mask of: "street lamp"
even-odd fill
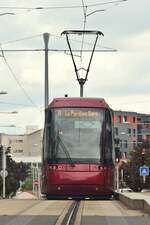
[[[0,127],[17,127],[14,125],[0,125]]]
[[[17,114],[19,112],[15,111],[7,111],[9,112],[4,111],[0,111],[0,114]]]
[[[8,94],[6,91],[0,91],[0,95],[3,95]]]

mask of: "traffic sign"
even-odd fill
[[[8,171],[6,169],[3,173],[3,170],[0,171],[0,176],[3,177],[3,174],[4,172],[4,176],[7,177],[8,175]]]
[[[148,176],[149,174],[149,167],[145,166],[141,166],[140,169],[140,176]]]

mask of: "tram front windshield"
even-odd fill
[[[106,127],[105,114],[106,111],[102,109],[92,108],[62,108],[60,109],[53,109],[49,112],[50,114],[49,118],[50,126],[48,126],[49,145],[49,152],[50,160],[54,163],[67,163],[71,162],[75,163],[101,162],[104,131]],[[107,127],[111,128],[111,123],[107,123]]]

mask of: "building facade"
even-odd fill
[[[121,156],[129,157],[129,153],[134,149],[136,145],[141,143],[144,141],[150,141],[150,114],[141,114],[136,112],[120,111],[114,111],[114,136],[116,141],[117,139],[117,144],[121,154]]]
[[[146,141],[150,142],[150,114],[138,114],[138,135],[137,133],[138,137],[138,142],[142,142],[143,140]]]
[[[11,147],[11,154],[13,159],[18,162],[22,161],[27,163],[31,162],[32,163],[36,163],[36,162],[40,163],[41,162],[42,154],[42,139],[43,133],[42,129],[40,129],[30,133],[28,132],[23,135],[12,135],[0,133],[0,144],[6,147]]]
[[[119,143],[119,147],[120,151],[123,155],[127,156],[131,150],[132,149],[137,145],[137,122],[138,114],[135,112],[119,111],[115,111],[114,114],[114,133],[115,139],[118,139]]]

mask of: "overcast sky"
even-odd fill
[[[102,3],[112,2],[114,0],[78,0],[74,1],[70,0],[65,0],[61,1],[55,0],[10,0],[0,0],[0,42],[3,50],[10,49],[38,49],[44,47],[42,34],[46,32],[50,33],[49,48],[62,49],[67,49],[66,41],[64,37],[60,37],[61,31],[68,30],[83,29],[84,22],[83,9],[75,6],[87,5],[86,15],[92,14],[86,17],[85,29],[90,30],[98,30],[104,32],[104,37],[99,37],[96,49],[107,49],[103,46],[118,50],[116,52],[95,52],[89,74],[87,83],[85,84],[84,97],[103,97],[114,110],[120,110],[133,111],[143,113],[150,113],[150,72],[149,62],[150,58],[149,54],[150,50],[150,1],[146,0],[130,0],[122,2],[119,4],[115,3],[99,5]],[[43,126],[44,90],[44,54],[39,52],[8,52],[3,51],[5,57],[0,57],[0,91],[8,91],[8,95],[0,95],[0,111],[18,111],[18,114],[1,114],[0,126],[5,125],[15,125],[19,128],[0,128],[1,132],[22,133],[26,125],[34,125]],[[49,95],[50,100],[55,97],[61,97],[67,94],[72,97],[79,96],[79,88],[70,55],[60,52],[49,52]],[[87,64],[88,54],[82,53],[84,66],[86,68]],[[73,42],[77,50],[81,48],[81,42]],[[73,7],[71,8],[57,8],[49,9],[46,7]],[[90,46],[84,43],[83,50]],[[42,7],[47,9],[34,9],[38,7]],[[94,7],[90,4],[99,4]],[[93,43],[91,38],[87,41]],[[71,38],[76,40],[76,36]],[[81,60],[78,56],[77,61]],[[96,10],[105,10],[98,12]]]

